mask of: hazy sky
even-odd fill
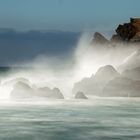
[[[0,0],[0,27],[13,28],[19,30],[42,29],[52,29],[72,31],[82,31],[88,29],[95,28],[93,29],[100,28],[111,29],[116,26],[117,23],[128,21],[130,16],[131,17],[140,17],[140,0]]]

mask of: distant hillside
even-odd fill
[[[16,31],[12,29],[0,29],[0,65],[7,65],[9,64],[18,62],[31,60],[35,58],[36,56],[44,54],[48,56],[59,56],[64,55],[68,56],[73,50],[76,44],[79,37],[80,33],[71,32],[53,31],[38,31],[40,30],[34,31],[22,32]]]

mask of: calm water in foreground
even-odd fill
[[[140,140],[140,99],[95,99],[91,100],[84,101],[80,100],[70,100],[58,101],[60,100],[52,101],[32,101],[34,102],[28,101],[25,102],[21,101],[15,102],[1,101],[0,106],[0,140]]]

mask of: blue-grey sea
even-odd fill
[[[25,101],[1,101],[0,106],[0,140],[140,140],[140,99],[122,98],[108,98],[104,99],[96,98],[98,99],[86,100],[53,100],[29,101],[31,100]]]

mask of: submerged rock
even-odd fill
[[[84,94],[83,92],[77,92],[75,96],[75,99],[88,99]]]

